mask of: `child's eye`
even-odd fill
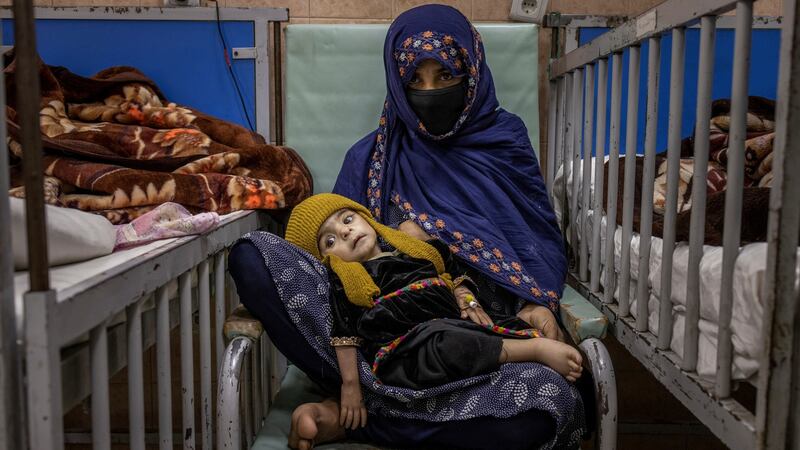
[[[334,245],[335,241],[335,239],[333,236],[329,236],[325,239],[324,244],[326,248],[330,248]]]
[[[350,224],[352,222],[353,218],[353,216],[352,215],[348,215],[344,218],[343,222],[346,224]]]

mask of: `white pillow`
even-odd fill
[[[113,224],[104,217],[94,214],[84,212],[76,209],[45,205],[47,225],[46,229],[47,235],[49,264],[52,266],[82,261],[112,253],[116,239],[116,230]],[[14,256],[15,270],[24,270],[28,267],[27,241],[25,219],[25,203],[23,199],[15,198],[10,198],[12,244]]]

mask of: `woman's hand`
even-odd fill
[[[360,382],[346,382],[342,384],[341,393],[340,420],[340,425],[348,429],[354,429],[365,426],[367,422],[367,411],[363,403]]]
[[[549,308],[540,305],[536,305],[531,303],[522,308],[517,315],[518,317],[543,333],[545,337],[565,342],[565,338],[557,322],[555,317]]]
[[[492,325],[493,323],[491,319],[488,315],[478,303],[476,309],[469,306],[471,301],[477,302],[477,301],[471,291],[466,287],[462,285],[455,288],[454,293],[458,306],[461,311],[461,318],[466,319],[468,318],[478,325]]]
[[[427,241],[430,237],[414,220],[408,220],[403,222],[398,226],[398,230],[407,234],[415,238],[420,240]]]

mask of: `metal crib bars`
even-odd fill
[[[126,273],[135,279],[138,268],[150,273],[155,268],[165,268],[151,279],[142,279],[143,285],[156,285],[155,291],[145,291],[124,308],[126,318],[129,416],[129,446],[133,449],[145,449],[145,425],[143,352],[148,339],[143,337],[143,309],[149,298],[155,297],[155,323],[149,322],[155,329],[157,371],[158,443],[162,450],[173,449],[172,359],[170,342],[171,331],[178,320],[180,324],[181,410],[183,428],[179,434],[185,448],[213,448],[214,438],[212,374],[218,367],[212,362],[211,276],[214,280],[214,297],[218,305],[236,304],[235,292],[225,283],[225,247],[242,234],[241,230],[268,225],[253,215],[221,226],[209,236],[197,237],[178,248],[188,247],[186,258],[170,269],[167,265],[169,252]],[[32,414],[40,414],[47,408],[54,412],[40,420],[31,420],[31,448],[63,448],[64,440],[60,349],[64,342],[53,313],[58,305],[54,297],[40,293],[29,293],[26,302],[32,318],[25,328],[29,349],[27,363],[39,369],[30,372],[30,387],[38,393],[31,401]],[[102,320],[90,330],[92,444],[94,449],[107,449],[116,441],[110,429],[109,352],[110,335],[107,320]],[[278,354],[269,349],[269,342],[263,334],[254,347],[247,377],[249,436],[251,440],[260,429],[280,376],[269,372],[281,367]],[[194,356],[195,331],[199,331],[199,361]],[[230,308],[224,305],[217,314],[224,319]],[[195,384],[195,369],[199,372],[200,384]],[[177,294],[171,287],[177,279]],[[271,225],[270,231],[279,232],[277,226]],[[196,409],[196,398],[200,399],[200,407]],[[121,367],[115,359],[115,368]]]
[[[559,138],[557,131],[557,120],[548,120],[547,137],[547,150],[546,171],[547,175],[546,182],[547,192],[553,200],[553,181],[555,177],[556,155],[557,142]],[[549,87],[549,111],[556,112],[559,105],[559,84],[556,82],[550,82]]]
[[[731,121],[729,136],[727,174],[728,178],[725,199],[725,224],[723,236],[723,257],[719,317],[716,396],[725,398],[730,396],[732,353],[733,353],[730,328],[733,304],[733,278],[736,261],[739,253],[742,207],[742,190],[744,182],[744,173],[745,143],[747,132],[748,84],[753,6],[752,0],[739,0],[736,5],[737,20],[734,47],[733,78],[731,100]]]
[[[570,242],[573,253],[577,258],[579,254],[578,231],[578,214],[581,195],[579,196],[581,155],[583,142],[583,135],[582,131],[584,94],[583,90],[584,78],[584,69],[576,69],[573,75],[573,111],[571,128],[573,131],[573,139],[571,156],[570,161],[572,177],[571,195],[568,198],[570,202],[569,204]]]
[[[649,282],[652,227],[653,196],[654,192],[656,143],[658,122],[658,95],[660,76],[660,58],[661,38],[652,36],[648,41],[648,72],[647,81],[648,85],[646,113],[644,161],[641,196],[641,207],[639,253],[637,287],[636,293],[637,305],[637,318],[636,329],[641,332],[648,330],[649,316]]]
[[[584,91],[585,95],[583,141],[583,151],[582,182],[580,216],[580,223],[581,227],[579,231],[580,240],[579,272],[581,281],[585,282],[588,281],[589,257],[588,239],[581,238],[587,234],[590,229],[588,224],[591,201],[590,185],[591,181],[591,159],[594,118],[594,69],[593,65],[589,64],[584,67],[585,77]]]
[[[594,193],[592,207],[592,219],[593,217],[590,287],[592,294],[598,294],[600,287],[601,263],[601,231],[603,203],[602,194],[604,187],[604,169],[603,164],[605,153],[606,114],[607,96],[606,92],[607,82],[607,70],[608,62],[606,58],[598,60],[598,87],[596,139],[595,154],[595,170]]]
[[[158,382],[157,386],[158,398],[159,450],[169,450],[173,449],[172,434],[172,408],[170,331],[169,298],[166,286],[161,286],[156,290],[157,314],[157,364]]]
[[[622,81],[622,52],[615,52],[612,56],[611,99],[610,122],[608,186],[607,205],[605,210],[606,228],[605,271],[604,296],[603,301],[607,303],[612,302],[616,283],[615,256],[616,215],[617,205],[619,161],[620,134]]]
[[[90,334],[91,362],[91,378],[93,389],[91,400],[92,432],[92,443],[94,449],[110,449],[111,444],[110,427],[110,410],[108,377],[109,379],[108,356],[108,340],[106,324],[104,323],[92,329]]]
[[[222,366],[223,354],[225,347],[223,334],[219,330],[223,329],[226,313],[225,281],[226,283],[225,264],[226,256],[224,252],[219,252],[214,258],[214,286],[215,322],[215,330],[218,331],[215,336],[216,365],[215,367],[216,373],[220,372]]]
[[[633,46],[629,49],[627,118],[626,137],[623,196],[622,245],[619,293],[620,315],[627,316],[630,312],[630,273],[631,267],[630,252],[633,224],[634,183],[636,171],[635,169],[637,154],[636,148],[638,125],[640,46]]]
[[[565,85],[566,83],[566,78],[562,78],[557,81],[557,87],[556,91],[557,103],[555,111],[556,113],[555,123],[556,133],[554,141],[554,151],[555,159],[553,157],[555,170],[564,169],[557,166],[561,160],[563,162],[563,153],[562,146],[564,145],[565,133],[566,128],[565,123],[566,93]],[[557,200],[555,189],[553,191],[553,204]],[[563,202],[563,197],[559,201]],[[554,179],[556,174],[554,170]]]
[[[144,401],[144,382],[142,332],[142,302],[137,302],[127,308],[127,325],[128,367],[129,379],[128,396],[129,418],[130,446],[131,450],[145,450],[145,425],[144,418],[145,414]]]
[[[211,411],[213,402],[211,377],[212,373],[211,352],[211,329],[210,300],[209,260],[207,259],[200,263],[198,270],[199,309],[200,369],[200,383],[201,401],[200,405],[201,415],[202,450],[212,450],[212,415]],[[218,335],[222,331],[218,329]]]
[[[573,112],[574,108],[573,95],[573,73],[569,73],[564,78],[564,97],[563,121],[564,137],[560,143],[558,160],[562,162],[562,166],[563,170],[562,174],[564,178],[563,189],[561,193],[560,202],[562,206],[561,217],[561,226],[564,231],[564,239],[565,247],[568,247],[570,243],[566,231],[572,228],[569,223],[570,203],[568,180],[570,180],[571,174],[572,164],[567,164],[567,161],[571,161],[570,154],[571,156],[574,144],[574,121]]]
[[[182,421],[183,427],[182,432],[184,449],[194,449],[195,444],[194,391],[194,373],[193,368],[192,317],[191,272],[185,272],[178,277],[179,283],[180,309],[180,339],[182,402]]]
[[[698,348],[700,309],[700,264],[703,253],[703,244],[705,236],[705,230],[707,182],[706,183],[709,149],[709,125],[711,118],[711,97],[713,77],[714,48],[716,29],[716,17],[706,16],[701,19],[700,54],[698,74],[697,96],[694,149],[694,169],[691,198],[693,204],[704,206],[691,209],[690,228],[690,245],[687,278],[687,287],[686,315],[682,369],[689,371],[696,371]]]
[[[658,348],[663,351],[670,348],[673,327],[672,312],[672,278],[673,256],[675,244],[675,225],[677,214],[677,204],[681,139],[681,123],[683,111],[684,73],[685,47],[685,27],[679,27],[672,30],[671,68],[670,81],[667,168],[666,169],[667,181],[664,219],[661,272],[660,276],[661,286],[659,298],[663,300],[660,304],[658,338]]]
[[[647,12],[550,63],[552,96],[548,127],[552,134],[548,141],[548,182],[551,192],[562,193],[568,198],[553,198],[561,204],[563,230],[576,259],[570,280],[609,316],[615,336],[730,447],[739,449],[797,446],[800,439],[800,383],[794,382],[800,374],[800,345],[793,345],[800,335],[796,304],[798,298],[796,273],[798,228],[800,224],[800,182],[790,176],[800,172],[800,152],[792,152],[800,101],[796,82],[800,56],[795,2],[785,3],[774,163],[765,287],[764,354],[761,366],[756,416],[732,398],[733,342],[730,335],[733,311],[733,283],[739,248],[748,100],[748,74],[753,21],[752,0],[669,0]],[[697,376],[702,268],[711,109],[717,16],[736,8],[731,118],[720,299],[702,299],[719,303],[716,379],[711,383]],[[661,42],[664,33],[671,33],[667,136],[666,175],[661,247],[652,247],[656,138],[658,126]],[[685,70],[698,70],[693,176],[690,199],[679,188]],[[647,43],[647,96],[638,247],[633,230],[637,153],[640,45]],[[688,258],[686,285],[674,289],[687,290],[684,335],[673,338],[673,266],[686,263]],[[622,205],[618,205],[623,52],[628,52],[627,119]],[[687,29],[700,21],[699,65],[695,68],[686,66]],[[686,201],[691,203],[689,245],[676,243],[676,222],[679,209]],[[656,329],[649,333],[651,282],[659,304]],[[684,353],[680,358],[670,348],[681,341]],[[649,274],[654,261],[660,260],[660,273]],[[633,250],[638,248],[638,267],[632,267]],[[609,62],[611,66],[611,95],[607,98]],[[622,224],[616,224],[618,207],[622,208]],[[606,173],[603,166],[607,148],[609,153]]]

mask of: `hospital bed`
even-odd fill
[[[144,449],[147,440],[157,441],[160,448],[173,448],[173,442],[187,447],[212,449],[214,385],[224,347],[221,333],[212,334],[212,329],[219,330],[236,301],[225,276],[227,248],[244,233],[261,228],[278,232],[278,225],[266,212],[242,211],[222,216],[217,227],[203,234],[162,240],[86,261],[46,269],[44,289],[41,274],[31,290],[31,271],[14,272],[9,239],[25,239],[25,229],[9,234],[6,199],[0,197],[0,219],[3,247],[0,254],[2,305],[16,305],[17,314],[4,307],[3,315],[18,326],[27,381],[16,411],[0,410],[0,415],[22,415],[27,411],[28,447],[39,449],[63,448],[65,444],[92,444],[94,448],[107,448],[121,442],[134,449]],[[36,8],[39,53],[46,63],[65,66],[82,75],[90,75],[110,65],[135,65],[159,84],[171,101],[192,106],[226,120],[252,127],[269,139],[270,117],[270,23],[289,20],[287,9],[141,8]],[[125,367],[127,380],[125,433],[118,433],[121,398],[112,395],[109,379]],[[83,402],[88,406],[91,424],[88,429],[65,429],[63,416]],[[243,96],[241,103],[234,89],[222,51],[219,32],[225,36]],[[9,10],[1,10],[3,47],[14,43],[14,24]],[[154,376],[144,370],[146,350],[155,345]],[[0,157],[0,184],[7,190],[7,150]],[[20,443],[3,441],[12,433],[1,430],[0,448],[21,448]],[[169,335],[179,328],[180,346],[172,347]],[[147,406],[154,407],[158,416],[145,417]],[[2,394],[8,400],[10,388],[6,378]],[[5,320],[3,328],[4,340],[12,331]],[[4,352],[3,370],[12,367]],[[147,427],[158,431],[147,437]],[[1,141],[6,142],[4,126]]]
[[[798,217],[799,200],[797,120],[798,20],[795,1],[784,2],[784,15],[778,20],[753,19],[753,1],[706,0],[698,1],[669,0],[551,61],[546,178],[574,259],[569,283],[609,317],[611,334],[730,449],[797,448],[800,411],[796,397],[800,356],[797,343]],[[776,129],[767,242],[740,246],[745,143],[748,95],[764,95],[777,100]],[[706,172],[712,99],[731,97],[723,246],[703,246],[706,209]],[[675,242],[681,140],[695,128],[694,175],[691,192],[691,230],[688,242]],[[663,238],[652,237],[654,157],[661,148],[667,148],[667,180]],[[633,232],[636,154],[645,159],[641,183],[641,232]],[[781,28],[780,38],[769,44],[762,39],[769,22]],[[714,69],[721,56],[731,62],[722,74]],[[622,223],[617,223],[618,208],[622,211]],[[608,160],[608,176],[602,168]]]
[[[300,153],[313,173],[316,192],[330,192],[346,152],[352,144],[376,127],[385,96],[382,49],[387,27],[383,25],[288,25],[286,32],[286,82],[285,129],[286,143]],[[251,344],[259,341],[261,329],[248,333],[234,332],[226,350],[218,401],[217,448],[277,449],[286,447],[292,410],[302,402],[320,400],[322,394],[304,374],[292,366],[285,373],[282,365],[275,365],[279,372],[270,375],[282,383],[269,410],[258,409],[260,399],[255,393],[257,374],[252,370],[263,365],[263,359]],[[538,28],[534,25],[512,24],[477,24],[477,28],[484,40],[488,63],[492,69],[499,102],[506,109],[522,117],[528,127],[531,142],[538,142]],[[567,287],[561,305],[561,319],[574,342],[579,343],[594,376],[598,422],[596,445],[603,449],[615,448],[617,411],[616,406],[616,386],[612,365],[602,341],[607,321],[603,315],[572,288]],[[345,448],[365,448],[355,444],[347,444]],[[320,448],[344,448],[340,444]]]

